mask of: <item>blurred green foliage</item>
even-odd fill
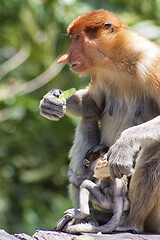
[[[0,143],[0,223],[2,228],[12,233],[19,232],[25,232],[31,234],[38,228],[52,228],[57,220],[62,216],[64,210],[72,206],[69,199],[67,185],[68,185],[67,172],[69,159],[68,158],[68,153],[73,141],[74,131],[76,124],[74,120],[66,117],[57,122],[50,121],[39,115],[39,103],[44,94],[53,88],[59,88],[64,90],[74,87],[78,89],[86,86],[89,81],[89,77],[80,79],[78,75],[69,70],[69,66],[65,66],[61,72],[41,87],[27,94],[14,95],[15,88],[21,84],[28,82],[41,74],[62,54],[68,49],[70,41],[66,35],[66,29],[68,24],[79,15],[90,10],[102,8],[116,12],[127,24],[134,27],[134,29],[147,37],[157,41],[160,39],[160,30],[159,26],[160,20],[160,4],[159,0],[90,0],[9,0],[11,1],[1,0],[0,5],[0,72],[1,79],[0,86],[0,92],[3,97],[0,102],[0,130],[1,134]],[[23,46],[27,53],[26,59],[16,67],[4,69],[3,64],[14,56]],[[9,88],[10,92],[5,91]]]

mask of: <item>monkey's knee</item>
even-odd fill
[[[80,186],[80,189],[86,188],[87,190],[87,187],[91,185],[92,183],[91,181],[86,179],[86,180],[83,181]],[[95,183],[93,183],[93,184],[94,184]]]

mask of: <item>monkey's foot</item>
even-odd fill
[[[59,231],[63,231],[64,228],[68,223],[71,219],[70,217],[65,217],[63,216],[62,218],[57,221],[55,226],[54,229],[54,230]]]
[[[69,209],[64,212],[64,216],[67,217],[73,218],[76,219],[84,219],[88,217],[88,214],[87,213],[83,213],[78,209],[77,209],[71,208],[73,209]]]
[[[96,219],[90,216],[88,218],[84,219],[77,219],[69,217],[65,217],[63,216],[58,222],[57,220],[56,227],[55,225],[54,230],[58,231],[69,232],[71,231],[73,233],[77,233],[74,229],[78,224],[78,226],[80,225],[84,226],[82,225],[88,224],[94,226],[98,226],[98,223]],[[73,228],[72,230],[72,225],[73,226],[76,226],[74,227]]]

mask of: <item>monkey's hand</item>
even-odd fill
[[[55,89],[55,90],[48,92],[43,98],[40,102],[40,114],[49,119],[54,120],[58,120],[62,117],[64,116],[66,109],[66,100],[64,99],[59,99],[59,95],[63,92],[61,90]]]
[[[64,216],[67,217],[78,219],[84,219],[88,217],[88,215],[89,214],[85,213],[82,212],[78,209],[71,208],[73,209],[69,209],[64,212]]]
[[[157,117],[149,121],[139,125],[135,126],[134,126],[123,131],[120,137],[110,149],[107,155],[108,155],[110,172],[112,178],[116,177],[121,178],[123,174],[128,176],[133,174],[134,169],[133,168],[133,163],[136,155],[139,150],[147,145],[147,146],[151,145],[155,143],[159,143],[160,139],[160,116]]]
[[[135,155],[137,151],[131,139],[130,140],[128,136],[122,134],[121,136],[109,150],[107,157],[109,161],[109,169],[112,180],[113,179],[117,177],[118,178],[122,178],[123,175],[125,175],[129,176],[133,174],[134,170],[133,166],[134,158]]]

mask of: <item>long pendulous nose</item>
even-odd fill
[[[67,53],[65,54],[58,59],[57,63],[66,63],[64,62],[69,63],[69,54]]]

